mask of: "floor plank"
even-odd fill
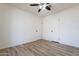
[[[62,44],[54,42],[52,42],[45,40],[39,40],[29,43],[17,46],[13,47],[0,50],[0,55],[3,56],[79,56],[79,48],[77,48],[69,46]]]

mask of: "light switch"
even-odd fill
[[[53,30],[50,31],[53,32]]]
[[[38,30],[35,31],[38,32]]]

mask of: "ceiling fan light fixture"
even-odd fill
[[[42,5],[39,5],[40,10],[41,9],[45,9],[46,8],[46,4]]]
[[[43,7],[44,10],[46,8],[46,4],[44,4]]]
[[[42,5],[40,5],[39,7],[41,10],[42,6]]]

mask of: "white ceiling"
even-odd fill
[[[9,5],[19,8],[23,10],[28,11],[41,17],[44,17],[49,15],[55,13],[59,12],[72,7],[79,5],[79,4],[75,3],[51,3],[52,6],[52,10],[50,11],[46,10],[42,10],[39,14],[38,12],[39,6],[30,6],[29,7],[30,3],[10,3]]]

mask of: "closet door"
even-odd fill
[[[59,26],[59,17],[55,16],[48,16],[50,17],[46,17],[43,21],[43,38],[48,40],[53,41],[59,42],[59,29],[60,31]]]

